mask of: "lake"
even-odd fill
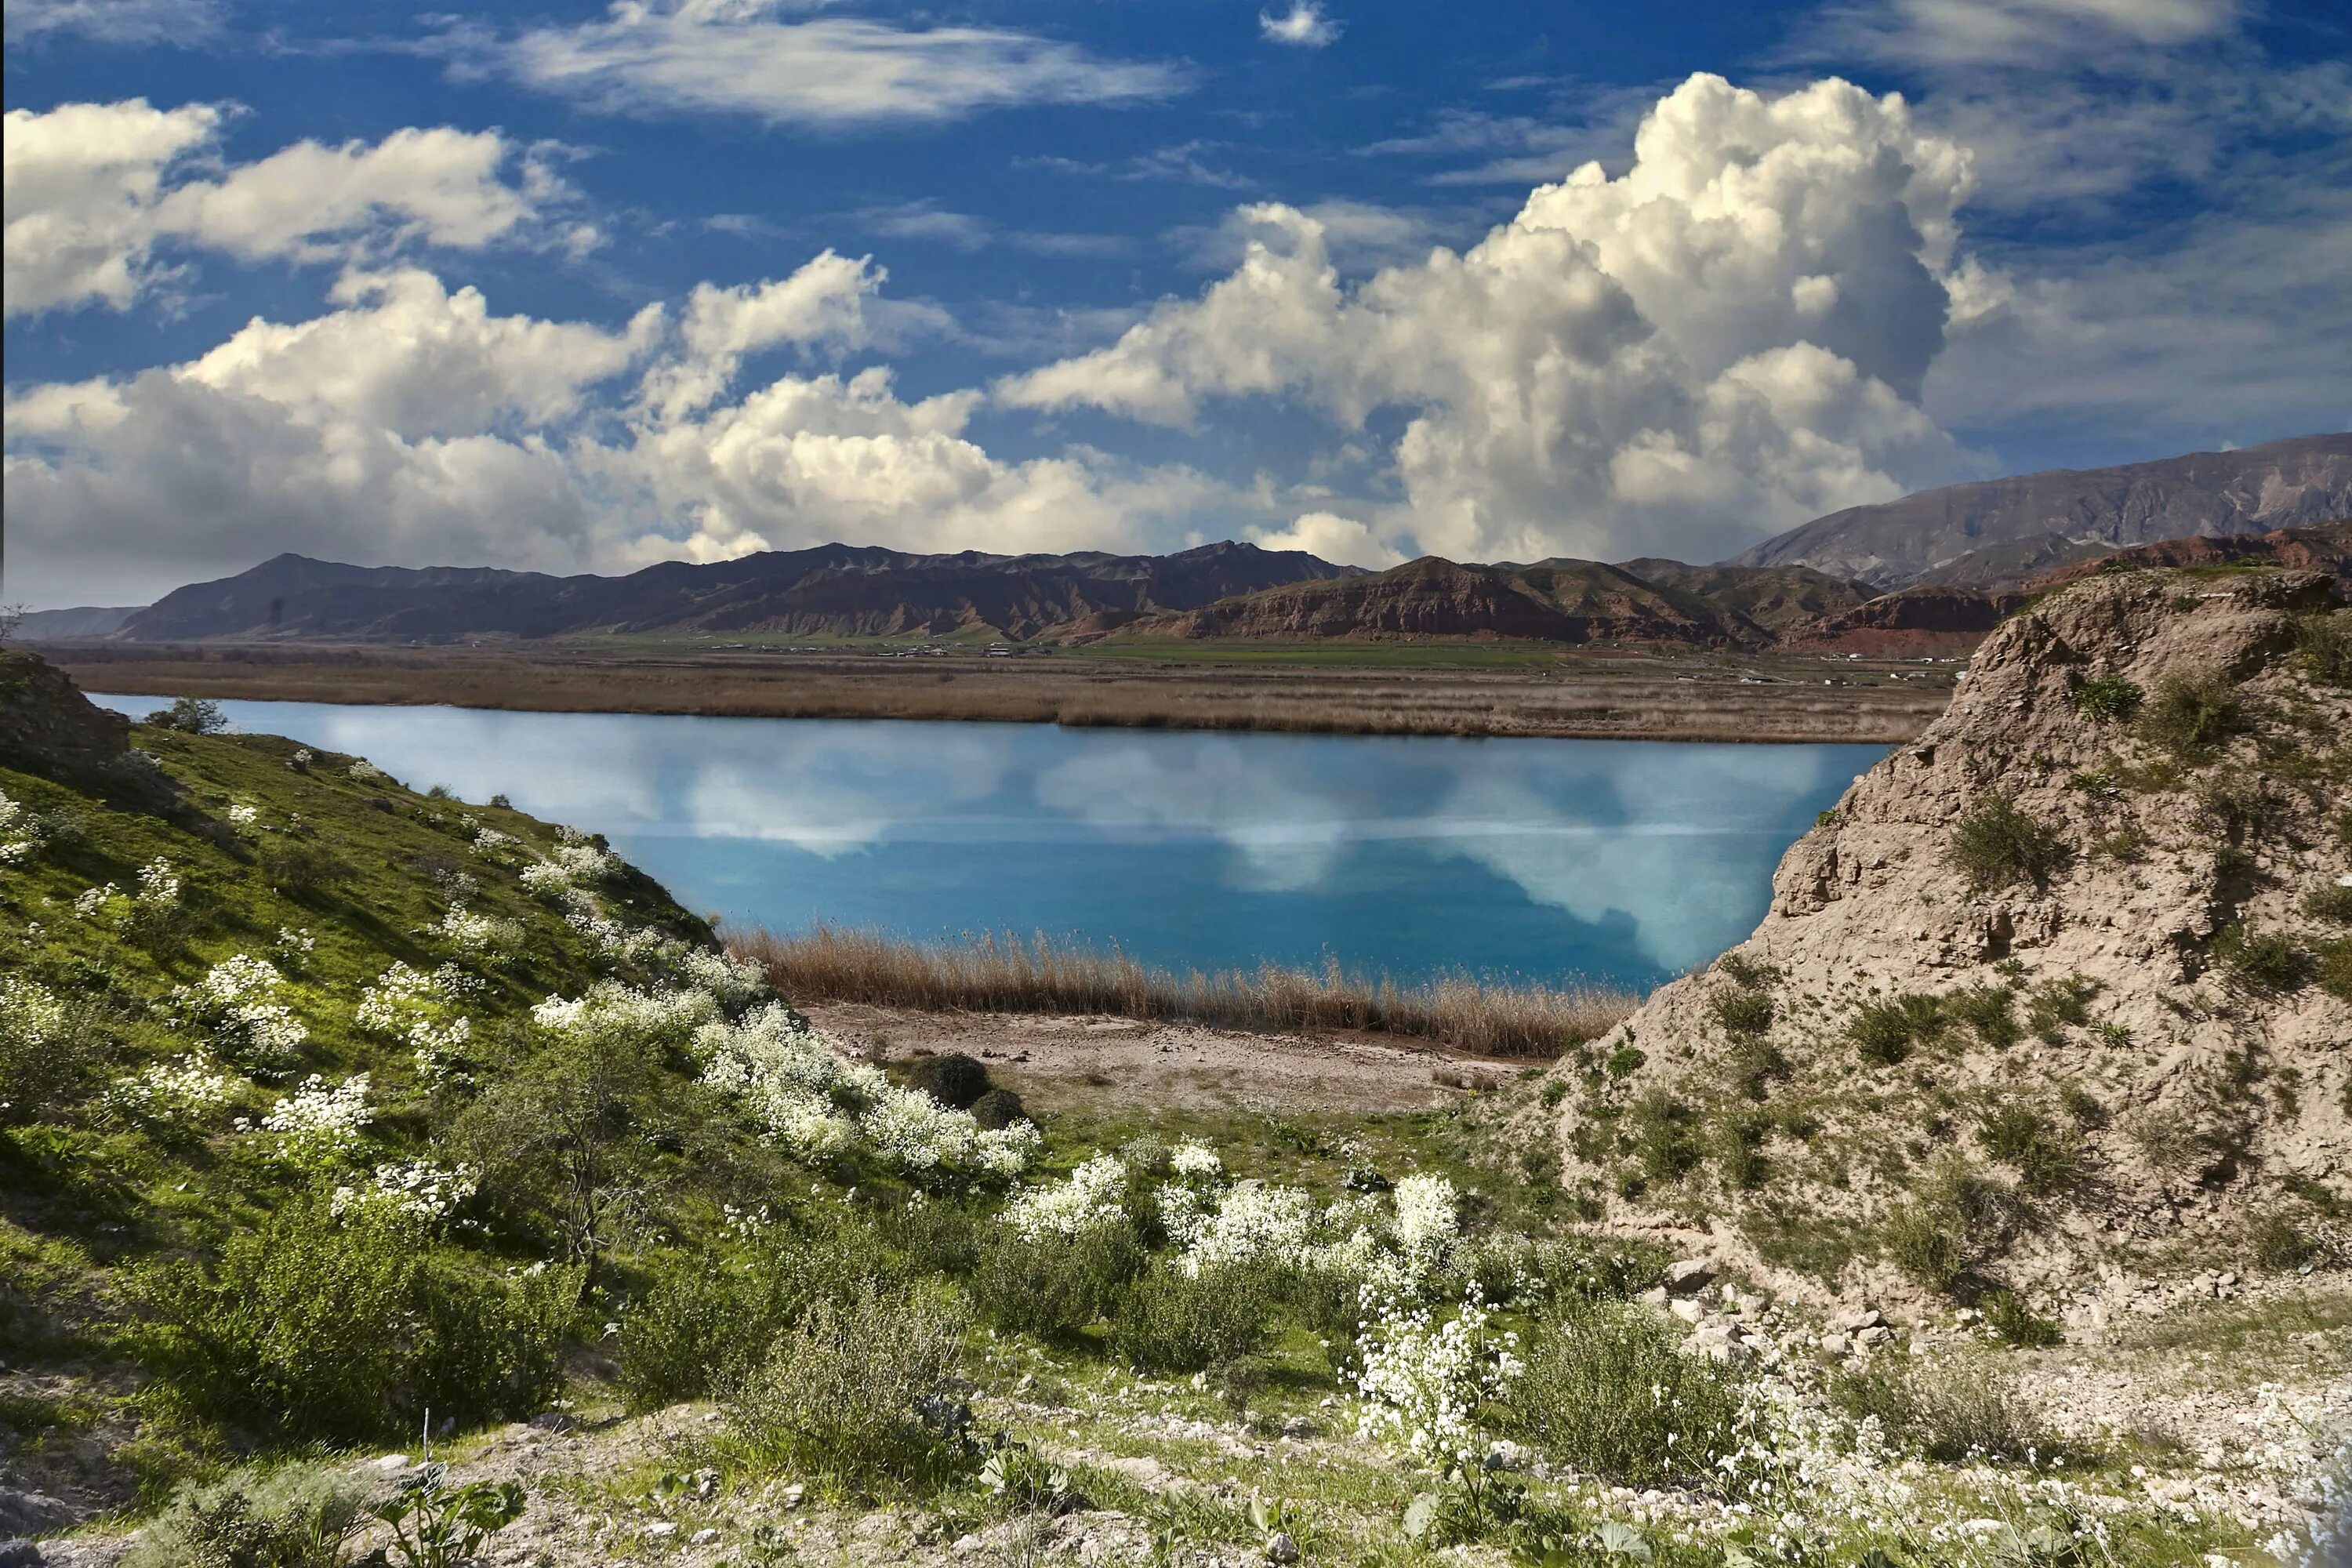
[[[1172,968],[1341,963],[1412,981],[1455,969],[1521,980],[1592,979],[1645,987],[1709,959],[1747,934],[1767,908],[1770,874],[1783,851],[1886,747],[1153,731],[1006,724],[552,713],[231,700],[220,704],[237,727],[366,757],[415,788],[439,784],[472,802],[503,792],[520,810],[596,831],[694,910],[785,932],[820,922],[928,939],[983,931],[1084,938]],[[138,716],[166,699],[105,695],[96,700]]]

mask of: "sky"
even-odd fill
[[[1884,0],[1631,5],[1094,0],[525,0],[476,12],[356,0],[5,0],[5,599],[35,607],[136,603],[290,550],[330,560],[607,572],[841,541],[921,551],[1167,551],[1232,537],[1376,567],[1430,552],[1462,560],[1720,558],[1821,513],[1966,479],[2240,446],[2352,424],[2352,9],[2330,0]]]

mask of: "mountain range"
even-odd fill
[[[1825,516],[1715,566],[1647,557],[1614,563],[1566,558],[1480,565],[1427,557],[1380,573],[1229,541],[1168,555],[916,553],[839,543],[710,563],[663,563],[624,576],[560,576],[489,568],[362,567],[283,554],[236,576],[179,588],[147,608],[53,610],[25,616],[17,635],[28,639],[439,641],[665,634],[848,637],[968,634],[1081,646],[1144,640],[1500,638],[1576,644],[1622,641],[1747,649],[1787,647],[1884,654],[1964,652],[2036,588],[2078,576],[2117,554],[2163,564],[2213,564],[2257,558],[2351,576],[2352,525],[2313,526],[2352,514],[2352,435],[2323,435],[2103,469],[2052,472],[1942,489]]]

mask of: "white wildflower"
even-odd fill
[[[118,1078],[103,1097],[103,1103],[119,1113],[146,1121],[184,1121],[228,1100],[238,1080],[199,1051],[167,1063],[152,1064],[139,1073]]]
[[[371,1078],[363,1071],[331,1088],[321,1075],[311,1074],[291,1096],[281,1097],[259,1125],[261,1131],[276,1135],[273,1157],[283,1163],[316,1170],[344,1163],[362,1143],[363,1128],[373,1117],[367,1104]]]
[[[1197,1141],[1189,1141],[1178,1145],[1170,1154],[1170,1168],[1177,1177],[1189,1181],[1215,1181],[1223,1175],[1223,1162],[1214,1152]]]
[[[71,907],[76,917],[87,920],[100,913],[110,901],[120,895],[120,889],[110,882],[88,889],[74,899]]]
[[[1027,1240],[1074,1236],[1123,1220],[1127,1184],[1126,1165],[1116,1155],[1099,1154],[1077,1166],[1064,1183],[1030,1188],[1015,1194],[1003,1210],[1002,1220]]]
[[[143,909],[153,910],[168,910],[176,907],[180,900],[182,886],[179,876],[167,859],[159,858],[141,868],[138,874],[138,890],[135,896],[135,902]]]
[[[340,1217],[361,1205],[386,1205],[404,1216],[434,1225],[446,1219],[478,1190],[478,1174],[467,1166],[445,1167],[421,1158],[377,1164],[368,1184],[338,1186],[331,1200],[332,1213]]]

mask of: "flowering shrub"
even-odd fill
[[[359,1027],[408,1044],[421,1078],[433,1085],[464,1078],[458,1064],[473,1036],[470,1018],[449,1011],[459,987],[478,984],[450,964],[428,976],[397,961],[363,994],[354,1016]]]
[[[239,829],[254,828],[258,825],[259,813],[257,808],[248,804],[240,803],[229,806],[226,812],[226,818],[232,827]]]
[[[522,868],[519,874],[519,880],[524,891],[533,897],[555,902],[572,889],[572,884],[561,867],[548,861],[535,861]]]
[[[1097,1227],[1125,1221],[1124,1204],[1127,1193],[1127,1174],[1124,1163],[1115,1155],[1099,1154],[1079,1165],[1065,1183],[1028,1188],[1013,1195],[1002,1215],[1003,1221],[1024,1238],[1032,1241],[1049,1236],[1072,1237]]]
[[[308,928],[289,928],[280,926],[271,949],[281,963],[292,968],[299,968],[315,950],[315,941]]]
[[[1170,1169],[1176,1177],[1188,1182],[1213,1182],[1223,1178],[1223,1163],[1215,1152],[1198,1142],[1189,1141],[1177,1146],[1169,1155]]]
[[[68,1021],[63,1003],[43,984],[18,973],[0,975],[0,1041],[13,1052],[33,1050],[50,1043],[66,1030]]]
[[[520,842],[515,836],[495,828],[484,826],[474,832],[470,846],[478,853],[492,854]]]
[[[178,874],[166,858],[159,858],[141,868],[138,874],[138,889],[133,900],[142,910],[167,910],[176,908],[180,901],[182,886]]]
[[[348,776],[355,782],[369,783],[383,780],[389,777],[383,771],[363,759],[353,761],[347,770]]]
[[[1186,1187],[1162,1188],[1162,1218],[1171,1239],[1186,1248],[1180,1266],[1187,1275],[1197,1275],[1204,1268],[1251,1263],[1310,1264],[1322,1237],[1322,1213],[1306,1190],[1247,1181],[1236,1184],[1213,1208],[1202,1204]]]
[[[168,1063],[153,1064],[138,1073],[118,1078],[103,1097],[103,1105],[120,1115],[144,1121],[169,1122],[189,1120],[226,1102],[236,1088],[237,1079],[219,1068],[201,1051]]]
[[[1522,1371],[1516,1333],[1494,1330],[1488,1308],[1467,1300],[1453,1317],[1434,1323],[1425,1309],[1372,1327],[1359,1342],[1359,1365],[1353,1376],[1361,1398],[1358,1426],[1360,1436],[1397,1440],[1412,1458],[1439,1478],[1463,1485],[1474,1511],[1479,1509],[1490,1443],[1481,1426],[1485,1408],[1502,1400]]]
[[[371,1078],[363,1071],[331,1088],[321,1075],[312,1073],[292,1095],[280,1098],[257,1129],[276,1136],[272,1155],[278,1163],[315,1171],[343,1165],[362,1142],[362,1130],[373,1116],[367,1104]],[[256,1131],[240,1118],[240,1131]]]
[[[497,962],[506,962],[521,941],[521,930],[511,921],[477,914],[459,903],[452,905],[440,921],[427,929],[426,934],[436,936],[459,952],[474,958]]]
[[[1451,1182],[1442,1175],[1417,1173],[1398,1180],[1393,1194],[1395,1209],[1394,1234],[1401,1256],[1416,1277],[1424,1279],[1446,1263],[1459,1234],[1458,1194]]]
[[[860,1145],[897,1167],[914,1173],[1004,1178],[1019,1174],[1043,1143],[1034,1124],[1022,1121],[1000,1131],[982,1131],[968,1113],[945,1109],[928,1096],[894,1084],[874,1065],[846,1062],[793,1012],[772,1003],[751,1013],[739,1025],[714,1018],[695,1032],[694,1050],[704,1064],[704,1081],[740,1099],[751,1114],[780,1142],[803,1159],[823,1158]],[[704,992],[653,994],[690,998],[715,1014],[717,1005]]]
[[[718,1005],[709,996],[694,992],[643,990],[609,981],[598,983],[576,1000],[551,995],[532,1008],[532,1021],[544,1029],[582,1038],[628,1038],[664,1049],[682,1048],[694,1039],[699,1026],[720,1021]]]
[[[71,907],[74,913],[78,918],[88,920],[100,914],[111,900],[121,896],[120,889],[110,882],[85,889],[74,899]]]
[[[266,1064],[285,1061],[309,1038],[307,1028],[275,994],[283,983],[279,971],[267,960],[239,952],[212,966],[198,983],[174,990],[172,1004],[188,1023],[206,1030],[222,1051]]]
[[[426,1158],[377,1164],[371,1183],[360,1185],[339,1185],[332,1195],[330,1211],[339,1218],[361,1205],[385,1205],[411,1218],[434,1226],[446,1219],[478,1189],[478,1176],[469,1166],[442,1167]]]
[[[621,863],[615,857],[589,844],[576,843],[564,845],[555,849],[551,862],[568,882],[574,884],[592,883],[607,879],[618,870]]]
[[[28,862],[38,854],[45,842],[44,826],[40,818],[4,791],[0,791],[0,866],[18,866]]]

